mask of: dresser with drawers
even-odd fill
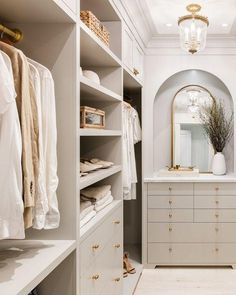
[[[235,268],[236,262],[236,183],[234,178],[220,178],[220,181],[216,181],[212,175],[212,180],[206,181],[198,178],[197,181],[187,182],[180,181],[171,182],[167,180],[163,182],[154,182],[150,181],[146,183],[143,204],[143,260],[146,266],[181,265],[230,265]]]
[[[122,211],[122,206],[120,206],[112,211],[110,215],[87,237],[81,242],[79,251],[80,263],[80,294],[85,295],[98,295],[100,294],[105,295],[107,294],[118,295],[122,294],[123,286],[122,287],[123,271],[123,237],[122,230],[123,232]]]

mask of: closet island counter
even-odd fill
[[[236,174],[227,174],[222,176],[218,176],[208,173],[204,174],[206,173],[201,174],[200,172],[199,176],[195,177],[186,177],[180,176],[168,177],[170,176],[164,177],[160,177],[154,174],[153,177],[148,177],[144,178],[144,182],[146,183],[159,182],[166,182],[170,183],[175,182],[189,182],[193,183],[202,182],[224,182],[228,183],[232,182],[236,182]]]

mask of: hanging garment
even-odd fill
[[[58,186],[57,165],[57,138],[56,115],[55,97],[54,86],[54,81],[52,77],[51,73],[47,68],[40,64],[35,61],[28,59],[29,62],[36,67],[40,75],[41,93],[42,122],[42,135],[43,151],[43,155],[45,170],[45,181],[46,193],[48,205],[48,211],[46,215],[45,220],[44,229],[53,229],[58,227],[60,222],[60,214],[58,208],[58,204],[56,192]]]
[[[0,41],[0,49],[8,55],[11,58],[14,79],[16,94],[17,92],[16,100],[18,112],[20,120],[22,137],[22,159],[23,181],[23,197],[25,209],[24,212],[24,216],[25,228],[31,227],[33,223],[33,217],[32,212],[35,202],[35,194],[36,190],[35,183],[36,176],[38,175],[38,129],[37,106],[33,87],[30,80],[29,65],[25,56],[21,51],[5,43]]]
[[[42,121],[42,117],[41,94],[41,87],[40,76],[38,71],[36,67],[29,61],[30,74],[30,78],[34,89],[37,107],[38,115],[39,137],[38,136],[39,150],[39,156],[38,173],[36,181],[35,205],[33,212],[33,228],[40,229],[44,228],[46,215],[49,209],[48,206],[48,202],[46,192],[46,186],[45,163],[43,151],[43,142]]]
[[[4,52],[0,52],[0,101],[0,165],[1,169],[0,178],[0,239],[22,239],[25,237],[23,215],[24,207],[22,197],[22,173],[21,166],[22,146],[20,124],[15,100],[16,96],[11,63],[10,59]]]
[[[135,152],[134,145],[141,140],[141,129],[137,111],[133,108],[124,103],[123,106],[123,196],[124,200],[129,200],[136,199],[136,190],[137,176],[136,167]]]

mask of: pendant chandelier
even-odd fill
[[[201,9],[201,6],[197,4],[191,4],[186,7],[187,11],[191,13],[191,14],[183,16],[179,18],[178,23],[180,35],[180,39],[181,47],[186,51],[193,54],[199,51],[204,49],[206,45],[207,29],[209,25],[209,23],[208,18],[197,14]]]

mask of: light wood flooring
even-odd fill
[[[146,269],[144,270],[138,285],[134,294],[137,295],[236,295],[236,270],[232,270],[232,268],[160,268],[156,269]]]

